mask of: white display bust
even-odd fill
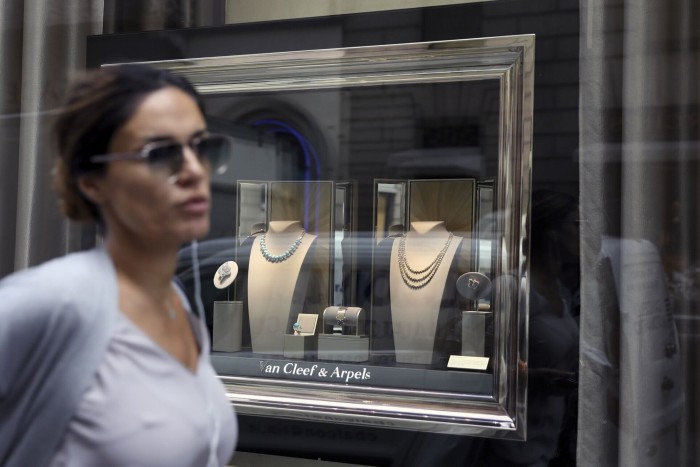
[[[303,267],[308,252],[316,238],[314,234],[305,233],[295,251],[285,258],[274,262],[267,259],[262,252],[260,242],[264,240],[268,252],[278,256],[288,251],[304,232],[301,221],[296,220],[270,221],[266,234],[256,237],[253,243],[250,256],[248,288],[248,303],[252,350],[256,353],[283,354],[284,335],[291,332],[288,325],[290,320],[290,313],[294,311],[294,316],[302,311],[309,279],[309,268]]]
[[[424,276],[434,269],[433,275],[418,284],[425,284],[419,289],[416,284],[409,286],[402,275],[399,260],[400,238],[394,240],[391,253],[390,272],[390,291],[392,323],[397,362],[403,363],[426,364],[432,363],[439,313],[447,278],[455,255],[463,238],[454,235],[450,241],[450,233],[446,229],[444,221],[423,221],[411,223],[409,232],[405,235],[405,261],[415,271],[427,270]],[[430,266],[444,249],[442,260],[432,268]]]

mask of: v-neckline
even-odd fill
[[[201,367],[201,360],[204,354],[203,341],[201,334],[201,329],[195,329],[199,327],[199,323],[196,319],[186,307],[184,307],[185,314],[189,324],[197,349],[197,356],[194,368],[190,368],[164,348],[135,323],[124,313],[119,309],[120,316],[132,330],[136,331],[141,338],[145,339],[148,345],[156,349],[159,353],[175,363],[180,368],[193,377],[197,376]]]

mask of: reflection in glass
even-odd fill
[[[405,230],[406,218],[406,192],[407,186],[405,181],[376,180],[376,189],[375,234],[375,241],[378,243],[386,237],[394,234],[401,233]]]
[[[477,212],[477,222],[476,226],[477,232],[476,239],[477,245],[475,253],[476,257],[477,271],[486,275],[487,277],[492,278],[493,266],[493,242],[495,238],[495,231],[494,190],[492,182],[482,182],[477,185],[477,200],[476,204]],[[478,300],[477,309],[490,309],[490,297],[486,297]]]
[[[349,305],[355,295],[355,287],[356,279],[353,273],[354,267],[354,250],[351,236],[354,229],[354,191],[352,182],[337,182],[335,186],[334,219],[333,253],[334,257],[333,274],[333,305]]]
[[[239,243],[242,244],[249,236],[254,235],[260,231],[260,228],[266,226],[268,219],[267,184],[258,182],[240,182],[238,186],[239,190],[238,229]]]

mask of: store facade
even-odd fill
[[[213,361],[239,414],[241,432],[237,466],[264,458],[268,466],[312,459],[359,465],[694,465],[698,461],[695,392],[697,243],[695,229],[699,89],[693,79],[700,65],[695,5],[616,1],[360,2],[268,2],[144,2],[136,11],[121,2],[75,2],[61,11],[40,2],[20,8],[5,7],[5,16],[23,21],[2,23],[4,61],[2,127],[7,154],[0,215],[14,228],[3,230],[2,275],[61,254],[95,245],[96,232],[60,221],[48,186],[51,154],[45,150],[52,111],[69,79],[83,68],[144,61],[186,75],[204,95],[210,128],[234,137],[237,145],[226,172],[213,175],[213,226],[208,238],[182,249],[179,279],[211,329]]]

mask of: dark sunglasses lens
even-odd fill
[[[199,140],[195,146],[196,151],[203,163],[207,165],[213,173],[220,174],[226,172],[228,160],[232,151],[232,147],[231,140],[225,137],[219,136],[210,136]]]
[[[182,165],[183,156],[182,147],[180,144],[165,144],[156,146],[151,149],[148,154],[148,160],[150,165],[154,169],[166,171],[170,175],[179,172]]]

